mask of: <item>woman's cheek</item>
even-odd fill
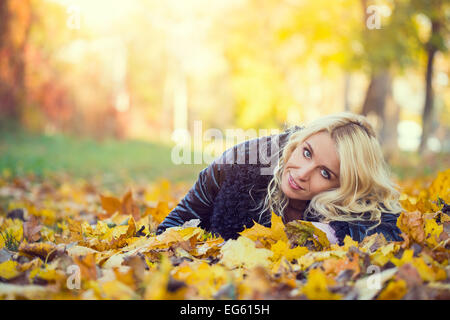
[[[328,185],[326,183],[320,182],[319,182],[315,179],[311,181],[310,188],[310,192],[314,194],[317,194],[327,190],[328,189]]]

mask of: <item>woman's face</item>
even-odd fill
[[[288,198],[300,200],[310,200],[316,195],[322,192],[330,189],[339,187],[340,163],[335,145],[328,132],[319,132],[309,137],[294,150],[288,160],[283,171],[281,189]],[[292,181],[302,189],[292,185]]]

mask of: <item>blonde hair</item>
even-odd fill
[[[364,116],[345,111],[320,117],[299,130],[291,132],[285,145],[278,154],[279,160],[274,170],[274,174],[267,187],[267,191],[260,217],[269,209],[282,217],[289,202],[289,198],[281,191],[281,181],[286,161],[294,150],[310,136],[320,132],[328,132],[335,143],[340,162],[340,186],[317,194],[311,200],[304,214],[311,214],[319,217],[322,222],[367,220],[379,222],[371,228],[374,228],[380,224],[382,212],[393,213],[400,213],[403,209],[398,200],[400,196],[399,187],[390,180],[390,170],[385,160],[375,132],[371,125]],[[369,212],[371,218],[362,217]]]

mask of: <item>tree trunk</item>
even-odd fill
[[[378,73],[372,74],[369,86],[367,90],[361,114],[366,116],[371,115],[375,115],[377,118],[377,125],[375,129],[377,132],[379,137],[380,143],[383,147],[384,155],[387,161],[398,151],[398,136],[397,129],[399,118],[399,108],[393,99],[392,94],[392,80],[389,71],[386,69]]]
[[[367,116],[372,114],[376,116],[378,121],[376,122],[379,124],[375,130],[377,130],[380,137],[382,144],[385,137],[382,134],[383,129],[383,125],[385,121],[385,107],[387,98],[391,91],[391,78],[388,70],[386,68],[380,72],[376,73],[372,73],[369,86],[368,87],[365,98],[361,113],[362,115]]]
[[[367,115],[372,112],[384,119],[384,114],[386,99],[390,91],[391,87],[391,78],[388,70],[382,70],[381,72],[375,73],[371,75],[370,83],[366,93],[366,95],[362,110],[362,115]]]
[[[437,51],[437,47],[430,42],[427,46],[427,66],[425,78],[426,85],[425,100],[423,112],[422,117],[422,134],[420,144],[418,150],[419,154],[423,154],[426,148],[428,139],[431,132],[433,105],[434,96],[432,83],[433,73],[434,58]],[[432,25],[432,33],[431,38],[439,32],[439,24],[433,20]]]
[[[400,116],[400,108],[394,100],[392,95],[392,91],[390,89],[386,98],[386,102],[384,114],[384,119],[382,128],[380,136],[380,140],[383,141],[383,145],[382,145],[385,158],[388,163],[398,152],[398,131],[397,129]]]

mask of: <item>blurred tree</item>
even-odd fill
[[[434,97],[433,88],[433,70],[436,53],[440,51],[445,52],[448,50],[445,42],[449,35],[450,7],[449,1],[439,0],[413,0],[412,3],[414,9],[428,18],[431,25],[429,37],[423,45],[427,58],[425,78],[425,98],[422,116],[422,134],[418,152],[422,154],[426,147],[431,130]]]
[[[244,8],[238,8],[232,19],[228,21],[229,32],[227,33],[226,56],[230,64],[232,88],[234,92],[235,102],[234,112],[236,120],[236,126],[246,129],[258,127],[281,127],[286,118],[286,109],[293,103],[292,94],[286,90],[285,77],[282,66],[277,58],[277,52],[280,48],[276,40],[276,30],[279,20],[278,14],[284,4],[277,1],[269,0],[257,1],[249,0]]]
[[[417,30],[411,18],[413,11],[408,0],[399,0],[391,1],[380,4],[373,1],[361,0],[361,6],[363,10],[364,24],[361,34],[361,42],[364,48],[363,54],[357,57],[361,67],[369,73],[370,79],[361,111],[363,115],[375,114],[380,121],[379,136],[386,157],[388,161],[398,149],[397,143],[398,139],[397,128],[400,110],[398,105],[394,102],[392,95],[392,80],[393,74],[400,72],[413,63],[419,49],[417,42]]]
[[[400,73],[408,66],[421,66],[421,52],[425,49],[427,60],[425,78],[425,100],[422,118],[422,135],[419,150],[422,154],[429,136],[433,110],[433,89],[432,85],[433,73],[433,65],[435,54],[439,51],[446,51],[445,38],[448,34],[448,1],[436,0],[393,0],[388,2],[391,13],[388,19],[382,20],[380,29],[375,28],[371,29],[365,27],[362,32],[362,41],[364,48],[364,54],[359,58],[363,65],[365,64],[371,76],[361,113],[366,115],[374,112],[381,120],[380,138],[388,159],[397,149],[397,124],[399,117],[398,106],[392,103],[392,75]],[[418,15],[429,18],[430,26],[429,37],[424,42],[419,35],[424,27],[418,25],[415,20]],[[377,2],[365,0],[360,0],[364,11],[366,25],[370,17],[367,8]]]
[[[24,89],[24,84],[25,70],[26,66],[24,56],[28,38],[31,22],[31,9],[29,0],[18,1],[12,0],[1,0],[0,3],[0,116],[5,117],[19,119],[21,114],[21,108],[23,104],[26,93]]]
[[[323,100],[323,104],[313,96],[324,96],[313,93],[310,87],[315,85],[318,91],[322,92],[327,89],[321,80],[334,77],[337,70],[347,67],[352,64],[350,53],[354,40],[360,27],[357,23],[361,19],[357,8],[358,0],[329,1],[325,0],[309,1],[285,1],[265,0],[263,1],[248,1],[245,10],[240,9],[229,21],[230,30],[227,34],[227,57],[231,65],[231,75],[235,90],[236,106],[236,116],[239,126],[246,127],[271,126],[280,127],[289,117],[291,109],[301,114],[301,122],[310,115],[329,111],[333,108]],[[314,108],[313,103],[317,104],[320,108]],[[345,94],[344,98],[341,105],[345,103]]]
[[[58,60],[61,48],[70,40],[71,30],[65,26],[67,18],[65,8],[54,2],[48,1],[30,0],[30,8],[32,15],[32,20],[29,28],[27,45],[24,58],[26,68],[24,77],[26,94],[20,120],[22,125],[29,130],[35,131],[62,132],[69,132],[76,122],[74,101],[70,84],[66,83],[64,77],[69,71],[66,65],[62,67]]]

